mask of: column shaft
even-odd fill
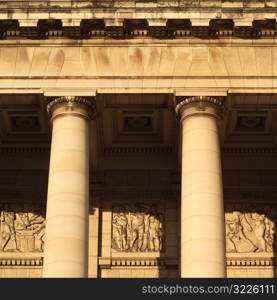
[[[181,199],[181,277],[226,277],[225,229],[224,222],[224,216],[220,148],[218,135],[217,118],[216,108],[212,107],[207,107],[203,112],[194,107],[189,107],[183,112],[182,131],[182,176]]]
[[[89,204],[89,128],[88,119],[78,113],[73,114],[67,111],[57,109],[57,114],[53,116],[52,140],[50,161],[47,205],[46,226],[43,277],[88,277],[88,226]]]

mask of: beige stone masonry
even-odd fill
[[[88,235],[89,213],[89,126],[88,122],[91,115],[91,100],[81,97],[61,97],[55,99],[48,104],[48,111],[53,122],[51,151],[49,172],[48,193],[46,219],[46,233],[44,258],[43,277],[88,277]]]
[[[120,0],[116,1],[105,0],[83,1],[26,1],[14,0],[12,1],[1,1],[0,6],[1,12],[0,19],[19,19],[24,26],[35,26],[37,20],[50,18],[57,19],[62,19],[65,24],[72,26],[81,19],[100,18],[121,20],[126,18],[135,19],[159,19],[163,18],[174,19],[187,18],[194,19],[195,21],[208,20],[217,18],[221,19],[233,18],[239,20],[247,20],[270,18],[276,18],[276,1],[270,0],[256,1],[258,0],[248,0],[213,1],[207,0],[203,1],[171,0],[145,1],[140,2],[133,0],[124,1]]]
[[[261,40],[227,39],[209,40],[192,39],[184,40],[150,40],[146,43],[144,39],[126,40],[99,39],[82,41],[82,46],[75,40],[0,40],[0,93],[17,93],[18,91],[43,93],[46,89],[71,89],[90,90],[94,93],[97,88],[97,93],[118,92],[152,93],[157,91],[168,93],[174,92],[181,95],[209,95],[214,96],[218,93],[275,93],[277,78],[277,38]]]
[[[217,122],[223,106],[222,102],[214,98],[206,97],[193,97],[185,99],[176,106],[176,111],[181,116],[182,138],[182,175],[181,198],[181,277],[226,277],[225,233],[221,166]]]

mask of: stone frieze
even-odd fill
[[[32,205],[26,204],[22,205],[18,204],[3,204],[1,207],[0,237],[0,252],[43,252],[44,246],[45,222],[44,212],[41,206],[37,204]]]
[[[112,249],[122,252],[159,252],[163,250],[163,222],[164,218],[155,205],[147,204],[123,204],[113,208],[112,223]]]
[[[272,205],[266,205],[260,204],[254,205],[232,204],[227,207],[225,213],[226,237],[226,253],[255,253],[272,252],[276,251],[275,227],[276,221],[276,208]]]

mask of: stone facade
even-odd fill
[[[175,174],[162,171],[136,171],[124,170],[120,171],[107,171],[105,175],[106,181],[101,183],[92,183],[91,187],[94,191],[90,204],[89,229],[89,277],[178,277],[179,251],[179,239],[178,202],[175,196],[180,187],[179,183],[174,183]],[[275,273],[275,262],[274,255],[276,247],[275,227],[276,221],[276,203],[272,192],[259,195],[245,191],[250,187],[233,187],[231,180],[226,182],[225,199],[226,251],[227,255],[227,274],[231,277],[272,277]],[[45,209],[44,205],[46,198],[30,201],[25,195],[16,196],[10,193],[1,207],[1,215],[13,216],[9,227],[2,216],[1,227],[1,277],[36,277],[41,275],[43,253],[39,247],[43,246],[43,240]],[[114,217],[119,213],[128,211],[136,216],[139,210],[148,210],[152,209],[151,214],[158,215],[162,222],[163,248],[158,251],[140,250],[136,248],[130,250],[113,247],[114,230],[111,225]],[[34,188],[31,183],[34,178],[39,175],[25,172],[20,176],[27,179],[24,185],[16,184],[16,190]],[[226,178],[235,175],[229,171],[222,175]],[[137,178],[131,187],[128,183],[129,179]],[[11,191],[15,186],[8,185],[6,180],[5,187]],[[249,176],[249,180],[253,181],[257,171]],[[143,186],[147,183],[151,188],[150,192]],[[11,237],[3,248],[6,237]],[[232,194],[228,195],[228,189],[234,189]],[[269,174],[263,176],[275,176],[277,172]],[[35,233],[34,226],[42,230]],[[92,174],[103,178],[103,174]],[[272,190],[273,186],[268,186],[266,190]],[[236,171],[235,176],[240,176],[240,172]],[[11,173],[9,178],[13,178],[15,174]],[[162,183],[164,187],[162,191],[160,188]],[[24,204],[17,204],[23,200]],[[22,229],[23,223],[26,229]]]
[[[277,122],[276,64],[277,6],[275,1],[240,0],[234,1],[140,0],[46,1],[15,1],[0,2],[0,277],[7,277],[201,277],[276,277],[276,232],[277,204],[276,200],[277,150],[276,140]]]

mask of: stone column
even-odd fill
[[[223,192],[222,181],[221,160],[217,121],[221,116],[223,107],[223,103],[217,99],[209,97],[190,97],[183,100],[175,107],[181,121],[182,139],[182,159],[181,204],[181,277],[226,277],[225,227],[224,222]]]
[[[89,206],[89,120],[92,115],[92,103],[88,98],[80,97],[61,97],[55,99],[48,104],[47,109],[53,125],[48,187],[48,194],[46,216],[46,224],[44,256],[43,277],[88,277],[88,228]]]

